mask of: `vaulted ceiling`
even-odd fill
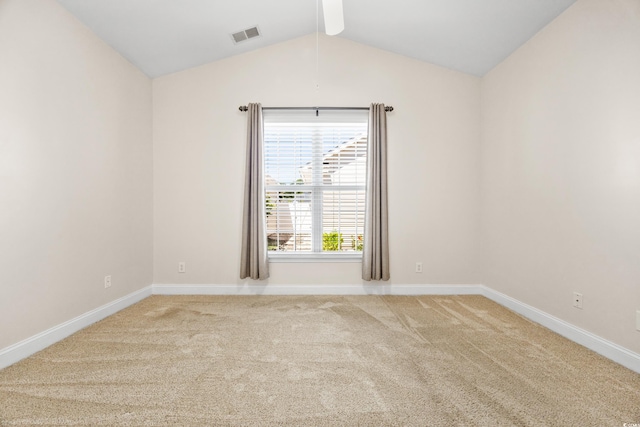
[[[149,76],[156,77],[207,63],[315,32],[317,28],[323,32],[321,0],[56,0],[100,37]],[[477,76],[482,76],[494,67],[577,0],[343,0],[345,30],[337,36]],[[260,36],[236,44],[230,34],[255,26],[259,28]]]

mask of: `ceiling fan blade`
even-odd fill
[[[324,15],[325,31],[327,35],[336,35],[344,30],[344,21],[342,0],[323,0],[323,11]]]

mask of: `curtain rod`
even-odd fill
[[[263,110],[310,110],[314,111],[325,110],[369,110],[369,107],[263,107]],[[385,111],[390,112],[394,111],[394,106],[385,106]],[[248,111],[248,106],[240,106],[239,109],[240,111],[244,112]]]

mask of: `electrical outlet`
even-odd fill
[[[109,275],[104,277],[104,287],[105,289],[111,287],[112,283],[112,280],[111,275]]]
[[[575,292],[573,294],[573,305],[575,308],[582,309],[583,307],[583,296],[581,293]]]
[[[178,272],[181,273],[186,273],[186,263],[184,262],[179,262],[178,265]]]
[[[418,273],[422,273],[423,271],[423,263],[421,262],[416,262],[415,268],[415,272]]]

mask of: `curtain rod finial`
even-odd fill
[[[248,111],[248,106],[240,106],[239,109],[239,111],[244,112]]]

